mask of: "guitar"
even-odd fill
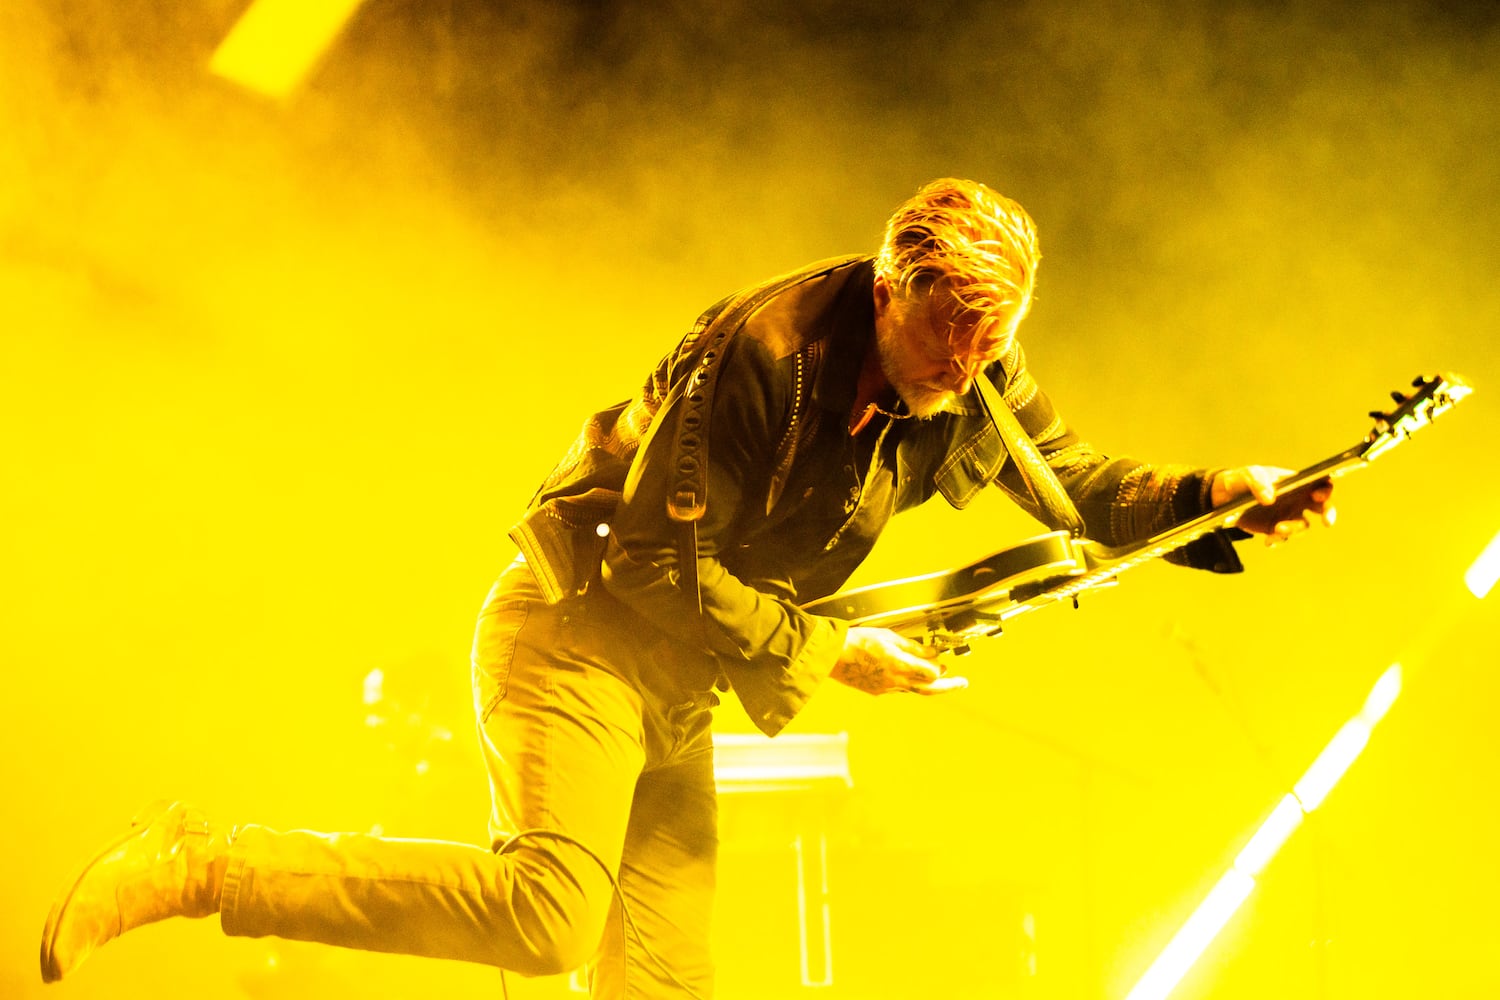
[[[1026,612],[1067,600],[1076,606],[1081,592],[1114,584],[1120,573],[1165,555],[1217,529],[1233,527],[1258,502],[1249,494],[1137,543],[1111,547],[1061,531],[1040,535],[999,551],[963,567],[849,590],[803,605],[810,613],[847,620],[850,624],[888,628],[917,641],[957,653],[967,652],[972,639],[999,634],[1006,622]],[[1365,466],[1415,434],[1470,394],[1473,388],[1461,377],[1445,373],[1413,381],[1411,394],[1391,393],[1397,405],[1391,412],[1371,411],[1375,426],[1359,444],[1276,482],[1277,497]]]

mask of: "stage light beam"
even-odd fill
[[[1233,867],[1251,877],[1258,875],[1295,831],[1300,827],[1304,813],[1302,805],[1294,794],[1287,793],[1271,814],[1262,824],[1234,860]]]
[[[1465,573],[1465,583],[1472,594],[1479,599],[1484,599],[1500,578],[1500,534],[1497,534],[1489,543]]]
[[[1358,718],[1346,722],[1329,742],[1293,788],[1293,793],[1301,803],[1304,813],[1316,809],[1367,745],[1371,732],[1369,724]]]
[[[1232,867],[1217,883],[1128,995],[1126,1000],[1152,1000],[1168,996],[1255,887],[1254,878]]]
[[[353,15],[364,0],[254,0],[215,52],[210,62],[211,72],[275,99],[286,99],[300,83]]]
[[[1402,669],[1398,662],[1387,669],[1372,687],[1358,714],[1345,723],[1239,852],[1232,865],[1186,921],[1127,995],[1126,1000],[1161,1000],[1168,996],[1253,890],[1257,876],[1302,823],[1303,817],[1318,807],[1367,745],[1375,725],[1383,718],[1401,691]]]
[[[1359,718],[1364,720],[1372,728],[1383,719],[1402,690],[1403,680],[1403,670],[1400,663],[1395,663],[1383,673],[1371,690],[1359,714]]]

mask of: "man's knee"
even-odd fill
[[[613,884],[602,868],[589,857],[573,857],[573,851],[556,852],[547,848],[533,849],[521,846],[507,855],[515,865],[516,877],[512,885],[512,903],[524,953],[520,963],[512,962],[515,971],[527,975],[553,975],[569,972],[585,964],[592,957],[604,933],[613,898]]]
[[[565,927],[548,927],[526,935],[527,950],[523,961],[512,963],[513,971],[526,976],[548,976],[569,973],[585,965],[596,951],[603,932],[602,923],[595,933],[583,928]]]

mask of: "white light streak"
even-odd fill
[[[1294,786],[1293,792],[1300,801],[1305,812],[1310,812],[1317,808],[1365,747],[1371,734],[1371,728],[1364,720],[1356,717],[1345,723]]]
[[[1288,793],[1258,829],[1234,861],[1234,868],[1251,877],[1258,875],[1280,848],[1300,826],[1304,814],[1302,806],[1295,795]]]
[[[1403,681],[1403,672],[1400,663],[1395,663],[1384,672],[1374,685],[1358,715],[1372,728],[1383,718],[1400,693]]]
[[[1160,1000],[1167,997],[1255,887],[1255,879],[1301,824],[1304,816],[1318,807],[1368,743],[1374,726],[1384,717],[1402,689],[1402,665],[1394,664],[1377,679],[1358,714],[1342,726],[1296,784],[1256,830],[1228,870],[1127,995],[1126,1000]]]
[[[284,99],[297,87],[364,0],[255,0],[216,50],[210,62],[210,71],[275,99]]]
[[[1484,599],[1500,578],[1500,534],[1497,534],[1489,543],[1466,572],[1464,578],[1467,587],[1476,598]]]
[[[1232,867],[1214,887],[1127,996],[1126,1000],[1160,1000],[1170,993],[1255,887],[1254,878]]]

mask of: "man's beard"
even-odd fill
[[[876,345],[880,364],[883,374],[905,404],[911,415],[919,419],[926,419],[950,409],[956,401],[956,395],[950,389],[915,381],[907,377],[904,364],[907,347],[894,333],[881,330],[877,327]]]

